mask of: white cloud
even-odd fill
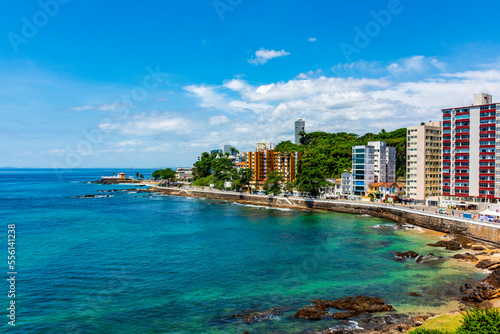
[[[254,142],[263,139],[278,142],[282,140],[293,140],[293,122],[300,117],[306,120],[306,131],[322,130],[332,132],[342,131],[359,133],[378,132],[383,128],[387,130],[418,124],[422,121],[439,120],[441,116],[440,109],[451,106],[469,105],[472,101],[472,94],[483,91],[493,93],[500,91],[500,71],[494,63],[488,69],[464,72],[442,72],[448,66],[435,58],[416,56],[389,63],[375,62],[359,62],[336,68],[340,71],[352,69],[356,71],[362,68],[383,74],[375,78],[358,78],[350,76],[316,76],[316,72],[311,71],[300,74],[295,79],[284,82],[276,82],[255,86],[241,79],[231,79],[218,86],[210,86],[210,93],[219,96],[220,105],[213,105],[213,109],[223,113],[237,110],[246,112],[231,122],[231,126],[224,127],[224,131],[219,131],[199,138],[191,143],[200,149],[219,146],[232,139],[241,150],[252,149]],[[224,93],[229,90],[237,97],[228,98]]]
[[[209,124],[211,125],[215,125],[224,124],[230,122],[228,118],[226,116],[222,115],[217,115],[219,116],[214,116],[209,119]]]
[[[313,42],[317,41],[317,38],[313,37],[309,37],[308,40],[309,42]]]
[[[110,111],[115,110],[122,107],[126,107],[128,105],[127,104],[120,102],[115,102],[113,103],[109,103],[90,105],[86,105],[69,108],[71,109],[69,110],[76,111],[96,110],[105,111]]]
[[[278,51],[261,48],[261,49],[255,52],[255,56],[248,60],[249,63],[256,65],[261,65],[267,63],[267,61],[271,59],[290,55],[290,53],[285,51],[285,50]]]
[[[194,127],[192,120],[178,116],[172,113],[164,112],[166,113],[150,112],[148,113],[142,113],[131,117],[123,122],[119,121],[113,122],[109,121],[99,124],[100,129],[104,131],[115,130],[122,134],[138,136],[144,136],[164,134],[186,134],[191,132]],[[128,141],[128,144],[139,144],[139,141]]]

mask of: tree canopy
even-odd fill
[[[164,169],[160,169],[153,172],[152,177],[156,179],[161,178],[159,179],[165,180],[171,182],[175,181],[176,177],[176,172],[174,171],[170,168],[166,168]]]

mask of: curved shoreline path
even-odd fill
[[[150,187],[152,191],[178,196],[202,197],[211,199],[228,200],[249,204],[304,209],[324,210],[355,214],[366,214],[377,217],[389,219],[399,223],[407,223],[442,232],[456,234],[462,234],[482,242],[490,243],[496,246],[500,246],[500,224],[484,222],[478,219],[472,219],[435,213],[404,206],[398,205],[336,200],[319,199],[291,196],[287,197],[251,194],[238,192],[196,188],[167,188],[148,183],[142,183]]]

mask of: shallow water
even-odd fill
[[[394,306],[398,312],[415,313],[439,312],[453,308],[459,286],[466,282],[480,279],[486,275],[455,259],[418,264],[412,259],[402,262],[395,261],[392,252],[411,250],[424,254],[448,256],[453,253],[425,245],[438,240],[440,236],[417,230],[394,230],[392,222],[378,218],[323,212],[309,213],[249,206],[210,200],[117,191],[111,197],[82,199],[73,196],[107,194],[97,190],[128,189],[130,185],[105,185],[82,183],[120,170],[69,170],[60,181],[51,170],[0,170],[1,193],[4,241],[8,224],[16,224],[17,277],[16,286],[16,327],[24,333],[241,333],[247,330],[253,333],[281,332],[297,333],[353,324],[345,321],[327,320],[311,322],[290,318],[296,310],[317,298],[334,299],[350,295],[365,294],[381,297]],[[290,307],[284,314],[256,324],[247,324],[229,316],[249,310],[266,310],[278,306]],[[408,292],[422,293],[422,297],[408,297]],[[4,293],[4,307],[9,305]],[[3,328],[8,328],[4,317]],[[138,171],[146,176],[148,171]]]

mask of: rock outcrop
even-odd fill
[[[341,298],[333,301],[327,300],[313,300],[313,305],[306,306],[298,310],[295,315],[296,318],[302,318],[312,320],[321,320],[329,315],[328,310],[331,308],[335,308],[339,310],[343,310],[348,312],[343,312],[333,313],[332,317],[336,319],[348,319],[365,312],[373,313],[380,312],[394,311],[394,308],[390,305],[386,304],[380,297],[360,296],[354,297],[348,296],[350,297]]]
[[[473,288],[469,286],[462,287],[459,289],[467,294],[462,299],[462,301],[469,303],[480,303],[491,299],[500,298],[500,269],[494,269],[490,275],[480,282],[477,286]]]

